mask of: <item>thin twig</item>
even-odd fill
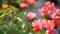
[[[18,20],[23,23],[24,23],[21,18],[14,16],[14,18]]]

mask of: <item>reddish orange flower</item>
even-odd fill
[[[41,22],[43,26],[44,27],[47,22],[47,19],[42,19]]]
[[[23,8],[27,8],[28,6],[28,4],[26,3],[20,3],[20,7]]]
[[[54,22],[55,21],[48,20],[44,27],[46,27],[47,31],[49,31],[53,29],[55,27]]]
[[[2,4],[2,8],[5,9],[7,9],[8,5],[6,4]]]
[[[42,7],[43,8],[39,9],[38,10],[41,15],[46,15],[51,13],[51,12],[48,7],[44,7],[46,6]]]
[[[33,28],[34,32],[37,32],[41,30],[39,26],[37,25],[34,27]]]
[[[43,5],[47,6],[51,4],[51,2],[47,2]]]
[[[54,20],[55,26],[59,26],[60,24],[60,17],[56,17],[52,20]]]

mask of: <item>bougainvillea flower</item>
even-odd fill
[[[40,10],[39,8],[38,10],[41,15],[46,15],[51,13],[51,12],[48,8],[44,6],[44,8],[43,6]]]
[[[19,7],[20,6],[22,8],[27,8],[28,6],[28,4],[26,3],[20,3]]]
[[[56,34],[56,30],[54,29],[52,29],[52,30],[47,33],[49,34]]]
[[[42,28],[42,23],[40,22],[40,18],[39,20],[36,20],[32,22],[32,26],[34,31],[37,32],[41,30]]]
[[[2,4],[2,8],[5,9],[7,9],[8,5],[6,4]]]
[[[56,10],[56,8],[53,2],[50,6],[50,10],[53,12],[57,11]]]
[[[54,4],[55,3],[47,2],[43,5],[49,8],[50,10],[54,12],[55,10],[56,12],[56,8]]]
[[[48,31],[52,30],[55,26],[54,23],[54,21],[48,20],[46,24],[44,26],[47,30]]]
[[[35,18],[36,17],[36,13],[30,12],[29,11],[26,15],[26,18],[29,20],[31,20]]]
[[[51,19],[56,18],[60,16],[60,9],[55,9],[57,10],[50,15],[50,17],[53,18]]]
[[[60,24],[60,10],[58,9],[57,8],[56,12],[54,12],[51,16],[51,17],[54,22],[55,26],[59,26]]]
[[[56,17],[53,19],[55,24],[55,26],[59,26],[60,24],[60,17],[56,16],[58,17]]]
[[[32,5],[36,4],[36,1],[34,0],[26,0],[27,3]]]
[[[42,19],[41,21],[43,28],[47,22],[47,19]]]
[[[54,3],[46,2],[48,3],[45,3],[43,7],[40,9],[38,9],[38,10],[41,15],[45,15],[50,14],[55,12],[56,10]]]
[[[52,19],[56,17],[55,15],[56,15],[55,11],[54,13],[50,15],[51,20]]]
[[[56,11],[57,12],[55,13],[60,15],[60,9],[57,9]]]
[[[47,2],[43,5],[46,6],[47,6],[51,4],[51,2]]]

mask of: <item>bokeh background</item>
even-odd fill
[[[27,25],[27,27],[24,29],[21,28],[22,25],[25,23],[21,23],[20,25],[19,22],[17,21],[20,26],[20,27],[17,28],[17,26],[15,24],[12,24],[12,22],[10,21],[11,23],[9,23],[9,26],[8,25],[4,25],[2,26],[2,25],[0,25],[1,28],[0,28],[0,34],[36,34],[35,32],[29,30],[30,28],[29,27],[32,27]],[[37,0],[37,3],[33,7],[28,7],[29,8],[23,9],[23,11],[29,12],[29,11],[37,13],[37,16],[39,15],[38,12],[37,12],[39,8],[41,8],[45,2],[50,1],[50,0]],[[0,8],[3,8],[1,6],[3,3],[9,4],[16,7],[19,8],[19,11],[18,12],[21,12],[22,9],[20,9],[18,4],[19,0],[0,0]],[[55,3],[56,8],[60,8],[60,2],[59,2],[60,0],[57,0],[58,2]],[[57,30],[57,34],[60,34],[60,26],[57,27],[56,29]],[[6,24],[6,21],[4,21],[1,23]],[[15,4],[14,1],[17,1]],[[39,17],[36,17],[37,20]],[[16,16],[20,16],[18,14]],[[19,28],[20,31],[17,30]],[[16,21],[13,20],[15,23]],[[11,29],[9,30],[9,28]],[[39,32],[37,34],[39,34]],[[14,25],[12,26],[12,25]],[[1,12],[1,11],[0,12]],[[7,33],[6,33],[7,32]]]

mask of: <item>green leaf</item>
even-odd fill
[[[23,18],[26,14],[26,12],[21,12],[20,14],[20,18]]]
[[[0,14],[4,13],[3,12],[2,8],[1,10],[0,8]]]
[[[0,23],[1,25],[4,19],[4,17],[1,17],[0,19]]]

